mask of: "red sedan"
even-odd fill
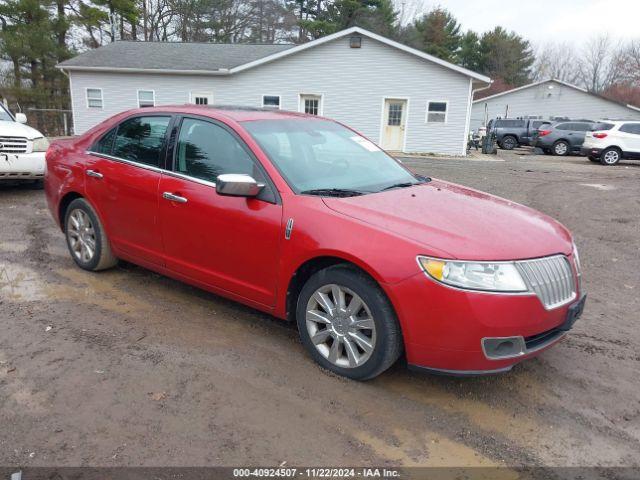
[[[284,319],[296,320],[302,342],[314,360],[325,368],[354,379],[369,379],[389,368],[404,351],[409,365],[452,374],[478,374],[504,371],[551,346],[564,336],[584,309],[578,255],[570,233],[561,224],[540,213],[507,200],[447,182],[415,175],[364,137],[335,121],[292,113],[245,109],[178,106],[140,109],[119,114],[77,138],[55,142],[48,151],[45,184],[48,206],[65,234],[71,256],[80,268],[94,271],[110,268],[120,258],[235,300]]]

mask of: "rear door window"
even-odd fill
[[[640,123],[626,123],[628,124],[623,124],[619,129],[619,131],[636,135],[640,135]]]
[[[506,120],[500,120],[496,123],[498,127],[513,128],[517,128],[524,127],[525,125],[525,121],[523,120],[508,120],[504,119]]]
[[[160,158],[164,147],[166,134],[171,117],[167,116],[141,116],[128,119],[121,123],[118,127],[113,149],[113,156],[135,162],[157,167],[160,165]]]
[[[564,131],[569,130],[573,130],[572,125],[574,124],[568,123],[564,123],[556,125],[555,129]]]
[[[95,143],[91,149],[92,152],[101,153],[107,155],[111,155],[116,134],[117,128],[116,126],[104,135]]]
[[[573,126],[574,126],[574,130],[583,132],[590,131],[591,129],[592,124],[588,123],[574,123]]]
[[[612,129],[614,125],[610,123],[600,122],[602,123],[597,123],[592,125],[591,130],[592,131],[603,131]]]

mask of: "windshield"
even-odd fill
[[[296,193],[331,194],[327,190],[357,193],[371,193],[390,188],[408,186],[425,181],[416,177],[374,144],[350,130],[332,121],[316,119],[288,119],[286,120],[268,120],[248,121],[243,124],[246,129],[257,142]]]
[[[0,104],[0,121],[8,121],[13,122],[14,120],[10,113],[6,110],[2,104]]]

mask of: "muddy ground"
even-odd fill
[[[493,161],[409,159],[405,162],[418,172],[475,187],[529,205],[559,219],[573,231],[581,252],[588,302],[584,316],[566,340],[548,352],[500,376],[460,379],[410,373],[401,362],[377,379],[363,384],[345,380],[319,369],[303,351],[294,328],[248,308],[128,264],[96,275],[76,269],[66,250],[63,236],[53,223],[46,208],[42,190],[0,185],[0,465],[276,465],[451,465],[640,466],[640,163],[606,168],[576,157],[566,159],[502,154]]]

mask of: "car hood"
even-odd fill
[[[541,213],[516,203],[472,189],[438,180],[434,180],[426,184],[367,195],[343,198],[324,197],[325,204],[332,210],[394,233],[424,245],[426,255],[432,250],[448,253],[450,258],[474,260],[511,260],[533,258],[559,253],[570,254],[572,250],[572,239],[570,233],[560,223]]]
[[[0,136],[16,136],[25,137],[29,139],[39,138],[44,136],[40,132],[33,128],[27,125],[12,121],[0,121]]]

